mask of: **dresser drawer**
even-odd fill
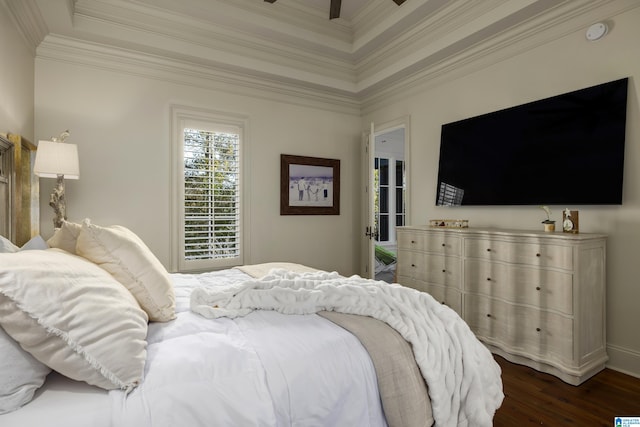
[[[412,232],[397,230],[397,239],[398,249],[404,249],[449,255],[460,256],[461,254],[462,241],[460,237],[437,232]]]
[[[414,279],[420,277],[424,277],[423,273],[419,270],[419,266],[424,266],[425,263],[424,258],[425,257],[424,253],[411,251],[401,250],[403,251],[398,251],[397,263],[396,268],[396,273],[398,277],[403,276]]]
[[[473,295],[466,294],[464,302],[464,318],[473,332],[480,338],[489,338],[493,341],[504,342],[508,342],[508,305],[504,304],[492,299]]]
[[[524,264],[529,264],[535,266],[560,268],[568,270],[573,270],[573,247],[535,243],[521,243],[497,240],[481,239],[466,239],[464,250],[466,257],[477,258],[488,260]]]
[[[423,285],[423,289],[419,289],[425,292],[430,294],[433,298],[439,302],[448,306],[461,316],[462,314],[462,293],[458,290],[454,288],[450,287],[446,287],[426,284],[427,285]]]
[[[447,287],[431,284],[408,277],[404,276],[398,276],[398,283],[404,286],[412,288],[429,294],[438,302],[448,306],[461,316],[462,316],[462,294],[460,290],[451,287]]]
[[[406,276],[429,283],[454,287],[459,289],[461,285],[461,262],[460,258],[452,257],[441,255],[428,254],[404,251],[397,266],[398,275]]]
[[[573,359],[573,320],[560,315],[539,310],[514,306],[509,323],[509,335],[511,347],[515,350],[546,359],[554,359],[563,363],[570,363]]]
[[[493,344],[497,344],[507,348],[511,351],[524,353],[541,358],[551,358],[561,361],[570,361],[573,357],[573,319],[545,311],[512,304],[476,295],[468,295],[465,296],[465,317],[470,327],[480,338]]]
[[[465,268],[464,291],[476,293],[516,303],[532,305],[537,307],[560,311],[567,314],[573,314],[573,274],[558,271],[532,268],[517,265],[497,263],[471,258],[465,260]]]
[[[416,289],[421,290],[417,280],[414,278],[397,273],[395,281],[399,284],[404,286]]]

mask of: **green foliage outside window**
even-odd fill
[[[239,203],[240,197],[239,174],[239,135],[235,133],[213,132],[194,129],[184,129],[184,199],[185,255],[186,260],[232,258],[238,256],[240,249],[240,220]]]

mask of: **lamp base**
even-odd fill
[[[53,192],[50,197],[49,205],[53,208],[55,216],[53,220],[54,228],[61,228],[64,221],[67,219],[66,214],[66,205],[65,196],[64,179],[64,175],[58,175],[55,187]]]

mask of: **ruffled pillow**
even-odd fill
[[[127,289],[101,268],[82,258],[56,249],[25,251],[0,255],[0,326],[24,349],[42,363],[68,377],[107,389],[131,389],[141,382],[146,358],[146,338],[148,317]]]
[[[66,251],[72,254],[76,254],[76,243],[82,227],[81,224],[65,221],[64,220],[61,227],[55,230],[54,235],[46,243],[52,248],[58,248]]]
[[[108,272],[129,290],[152,321],[167,321],[175,318],[175,296],[173,286],[169,275],[165,268],[139,237],[127,228],[116,225],[108,227],[102,227],[91,223],[90,219],[85,219],[82,224],[82,228],[77,240],[76,250],[77,254],[91,261]]]

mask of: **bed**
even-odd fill
[[[0,244],[0,341],[0,423],[3,427],[56,426],[284,426],[489,426],[503,398],[500,369],[486,348],[478,341],[457,314],[424,293],[394,284],[341,275],[293,263],[269,263],[196,274],[169,274],[139,238],[127,228],[116,226],[101,227],[86,220],[79,224],[67,222],[46,242],[38,237],[19,249],[3,238]]]

